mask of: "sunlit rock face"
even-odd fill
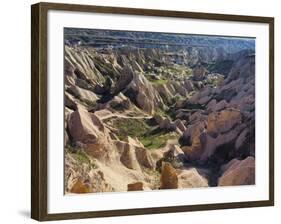
[[[227,164],[222,167],[223,174],[222,175],[219,179],[218,185],[220,186],[224,186],[245,185],[251,185],[255,184],[255,159],[252,157],[247,157],[246,159],[242,160],[233,159]]]

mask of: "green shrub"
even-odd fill
[[[85,164],[89,165],[92,169],[94,169],[98,168],[97,164],[94,163],[94,162],[84,150],[77,148],[72,147],[74,146],[68,145],[64,148],[66,148],[66,153],[68,153],[81,164]]]
[[[162,132],[152,135],[146,134],[148,135],[142,136],[139,139],[144,146],[145,148],[150,149],[157,149],[165,146],[166,145],[168,140],[172,139],[176,139],[179,137],[172,133],[166,133]]]
[[[152,129],[145,123],[145,121],[138,119],[115,119],[113,122],[114,127],[118,128],[117,135],[120,139],[121,140],[125,140],[127,136],[133,137],[138,137],[142,136]]]

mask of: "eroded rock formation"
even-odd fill
[[[199,43],[218,43],[220,47],[196,47],[196,38],[174,37],[181,43],[192,45],[179,48],[174,46],[160,47],[150,42],[146,46],[147,36],[133,33],[126,40],[130,45],[107,45],[99,39],[93,42],[88,38],[81,38],[79,45],[75,38],[67,39],[65,47],[65,93],[64,97],[65,107],[65,189],[67,193],[85,193],[119,191],[131,191],[237,185],[255,184],[255,57],[251,42],[236,40],[225,41],[217,38],[215,42],[202,38]],[[118,40],[118,34],[105,31],[98,32],[111,40],[110,34]],[[141,35],[143,43],[136,43],[132,40],[134,35]],[[167,36],[159,34],[165,41],[170,41]],[[90,32],[83,29],[83,34]]]

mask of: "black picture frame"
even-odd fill
[[[249,207],[270,206],[274,206],[274,18],[266,17],[215,14],[177,11],[169,11],[145,9],[108,7],[98,6],[83,5],[48,3],[39,3],[31,6],[31,29],[32,27],[31,37],[32,41],[31,46],[31,56],[32,60],[31,67],[31,88],[32,92],[31,97],[31,108],[32,144],[31,153],[32,157],[31,170],[31,196],[31,218],[41,221],[65,219],[71,219],[99,217],[134,215],[162,213],[196,211],[201,210],[210,210],[232,208],[242,208]],[[144,208],[120,210],[102,211],[95,211],[55,214],[48,214],[47,207],[47,142],[47,110],[48,106],[47,101],[47,40],[47,27],[48,23],[47,18],[47,14],[49,10],[60,10],[76,12],[93,12],[117,14],[122,14],[152,16],[156,16],[172,18],[191,18],[209,20],[216,20],[245,22],[262,23],[269,24],[269,91],[270,89],[269,98],[270,105],[268,109],[270,114],[269,123],[269,137],[270,141],[269,148],[269,200],[259,201],[224,203],[196,205],[177,206],[153,208]]]

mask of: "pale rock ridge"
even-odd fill
[[[154,88],[152,85],[145,77],[142,73],[134,73],[133,78],[133,79],[130,84],[129,83],[128,89],[132,89],[132,91],[136,93],[136,101],[139,107],[149,114],[154,114],[156,106],[157,106],[161,107],[163,103],[162,99],[159,94]]]
[[[178,178],[179,180],[179,188],[193,188],[204,187],[208,187],[208,181],[206,178],[199,174],[196,168],[190,168],[192,169],[179,170]]]
[[[219,181],[218,185],[221,186],[245,185],[250,185],[255,184],[255,158],[253,157],[247,157],[246,159],[242,160],[240,160],[234,159],[222,168],[223,173],[221,177],[220,176]]]

